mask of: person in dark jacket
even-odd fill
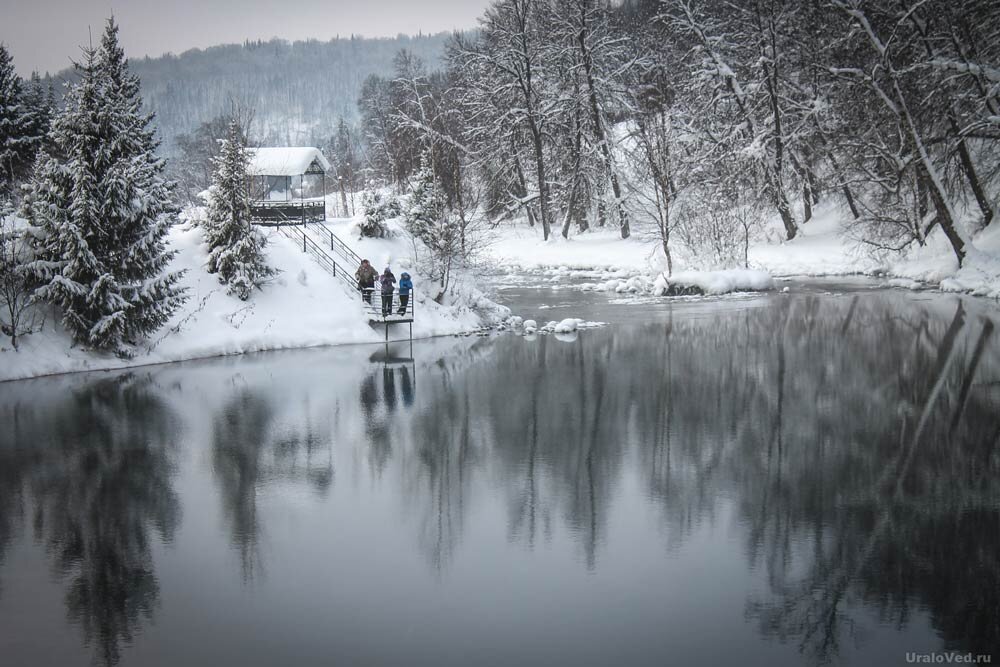
[[[392,311],[393,296],[396,279],[389,267],[386,267],[380,279],[382,300],[382,313],[383,317],[387,317]]]
[[[378,275],[376,270],[371,265],[368,259],[363,259],[359,268],[356,273],[356,277],[358,284],[358,288],[362,293],[363,298],[366,303],[370,304],[372,300],[372,294],[374,290],[375,280]]]
[[[406,315],[410,294],[413,288],[413,284],[409,273],[403,271],[399,283],[399,298],[400,304],[398,312],[399,315]]]

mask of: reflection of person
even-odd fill
[[[359,268],[356,273],[356,277],[358,284],[358,288],[362,293],[363,298],[366,303],[371,303],[372,295],[374,288],[375,280],[378,274],[367,259],[363,259]]]
[[[406,315],[408,303],[410,297],[410,293],[413,288],[413,284],[409,273],[403,271],[399,284],[399,296],[400,306],[398,312],[399,315]]]
[[[394,412],[397,404],[397,400],[395,386],[395,376],[394,369],[387,367],[383,369],[383,387],[385,404],[388,412]]]
[[[392,310],[393,295],[396,279],[389,267],[386,267],[380,279],[382,302],[382,313],[383,317],[388,316]]]
[[[404,366],[401,370],[401,391],[404,404],[408,407],[413,406],[414,390],[410,375],[410,369]]]

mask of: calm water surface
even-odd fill
[[[608,303],[608,296],[565,291],[507,290],[519,313],[542,320],[573,316],[617,322],[576,336],[447,338],[390,349],[362,347],[270,354],[0,385],[0,665],[903,665],[907,652],[954,651],[1000,654],[1000,342],[997,306],[949,296],[797,285],[790,294],[703,301]]]

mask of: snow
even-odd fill
[[[675,271],[670,281],[696,284],[712,295],[723,289],[772,289],[764,273],[774,277],[816,277],[862,275],[895,280],[891,287],[931,289],[1000,298],[1000,221],[969,239],[965,264],[959,268],[948,241],[937,227],[923,246],[915,245],[904,253],[876,256],[844,230],[850,214],[835,195],[814,207],[814,217],[802,225],[793,241],[784,241],[781,222],[776,215],[766,222],[764,236],[751,244],[747,257],[750,268],[763,273],[742,275],[722,273],[701,263],[676,242],[672,243]],[[658,239],[637,220],[633,221],[633,238],[622,240],[614,229],[600,229],[542,242],[540,231],[521,223],[500,226],[486,252],[494,264],[516,277],[528,271],[543,275],[554,286],[562,286],[579,277],[594,281],[575,285],[578,289],[629,294],[655,294],[666,265]],[[974,202],[960,213],[964,225],[977,216]]]
[[[552,321],[548,322],[542,329],[542,331],[558,334],[568,334],[577,332],[580,329],[595,328],[605,326],[603,322],[588,321],[580,318],[567,318],[558,322]]]
[[[569,241],[556,234],[547,241],[542,241],[540,229],[509,225],[498,230],[489,243],[488,253],[498,264],[509,267],[513,270],[536,270],[553,267],[560,267],[565,271],[580,270],[628,268],[652,269],[658,266],[654,258],[654,249],[648,241],[637,237],[622,240],[617,230],[605,229],[570,236]]]
[[[187,224],[174,227],[168,238],[170,247],[178,252],[168,269],[186,271],[181,284],[188,289],[189,300],[167,325],[138,347],[136,357],[126,359],[73,346],[69,336],[59,325],[55,316],[49,313],[42,331],[20,338],[18,351],[12,349],[8,338],[0,336],[0,381],[71,372],[113,369],[259,351],[361,343],[377,343],[385,341],[384,328],[368,326],[368,317],[358,296],[314,262],[296,243],[273,230],[268,233],[267,258],[270,265],[281,270],[278,276],[245,302],[226,294],[225,287],[203,269],[207,258],[202,228]],[[414,339],[468,332],[510,317],[510,311],[492,301],[472,285],[459,286],[440,306],[425,294],[419,272],[412,268],[415,285],[416,316],[413,325]],[[410,267],[411,240],[402,234],[396,238],[359,242],[344,237],[344,241],[380,260],[379,268],[390,260],[402,268]],[[390,340],[407,339],[409,331],[405,324],[389,328]]]
[[[670,276],[661,273],[653,285],[653,294],[659,296],[666,294],[671,286],[676,286],[684,288],[696,288],[706,295],[716,295],[739,291],[766,291],[774,288],[774,281],[771,275],[765,271],[746,269],[732,269],[730,270],[704,271],[687,271],[674,274]]]
[[[319,149],[312,147],[264,147],[250,150],[252,158],[247,172],[252,175],[285,176],[303,175],[314,161],[318,161],[324,171],[330,171],[331,165]]]

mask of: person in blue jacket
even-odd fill
[[[409,273],[403,272],[401,275],[399,283],[399,289],[400,307],[398,311],[398,315],[405,315],[407,311],[408,303],[410,297],[410,293],[414,287]]]

